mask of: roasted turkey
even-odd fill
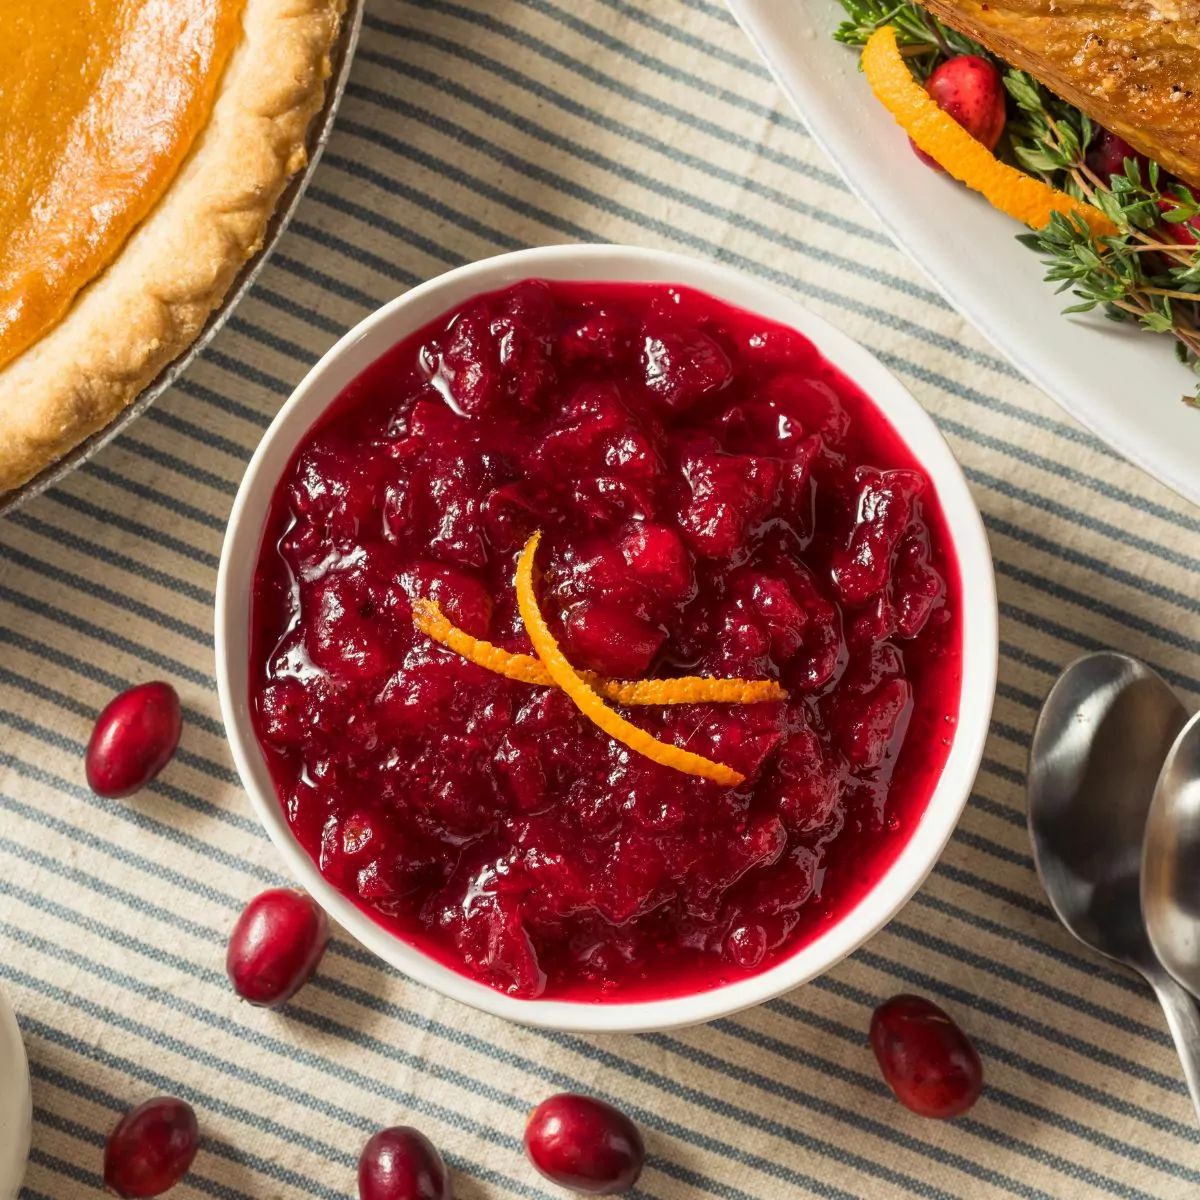
[[[1200,0],[966,0],[920,0],[940,20],[972,38],[1006,62],[1027,71],[1047,87],[1180,178],[1200,187]]]

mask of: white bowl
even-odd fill
[[[931,419],[891,373],[863,348],[792,300],[757,281],[720,266],[664,252],[618,246],[574,245],[542,248],[503,255],[456,269],[409,291],[360,322],[314,366],[276,416],[250,462],[231,513],[218,576],[215,623],[217,677],[222,711],[235,761],[254,808],[294,875],[340,924],[384,960],[425,985],[479,1009],[526,1024],[567,1031],[638,1031],[669,1028],[711,1020],[770,999],[823,973],[881,928],[918,888],[935,863],[964,806],[980,762],[990,718],[998,658],[997,608],[990,552],[982,521],[957,462]],[[447,968],[374,922],[324,879],[287,824],[252,726],[248,685],[250,588],[272,494],[298,443],[345,386],[393,345],[474,295],[499,289],[531,276],[558,280],[667,282],[685,285],[799,330],[875,401],[926,471],[940,499],[961,572],[963,595],[963,685],[958,723],[947,763],[917,829],[890,868],[858,905],[815,940],[769,970],[720,988],[670,1000],[605,1004],[512,998]]]
[[[27,1061],[21,1035],[11,1008],[0,991],[0,1200],[15,1200],[22,1183],[30,1144],[32,1116],[31,1097]]]

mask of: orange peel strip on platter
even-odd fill
[[[914,143],[956,179],[982,194],[993,206],[1034,229],[1042,229],[1056,212],[1080,217],[1096,236],[1116,236],[1121,231],[1098,209],[1002,162],[944,111],[913,76],[898,47],[894,26],[877,27],[862,51],[862,67],[873,92],[912,139]]]
[[[605,705],[599,695],[566,659],[540,611],[533,584],[533,565],[541,534],[539,530],[531,536],[521,553],[516,572],[516,593],[521,616],[534,648],[553,681],[572,701],[585,716],[611,737],[656,763],[730,787],[740,785],[745,777],[730,767],[681,748],[658,740]]]
[[[602,678],[590,672],[578,672],[579,676],[604,698],[625,706],[652,706],[703,703],[743,704],[786,700],[788,692],[773,680],[727,679],[695,676],[667,679],[623,681]],[[424,598],[412,601],[413,623],[424,634],[475,664],[513,680],[537,686],[557,686],[540,658],[511,652],[472,635],[455,625],[445,616],[437,602]]]

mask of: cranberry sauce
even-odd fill
[[[680,995],[717,986],[777,963],[845,914],[886,870],[919,822],[953,739],[961,684],[960,583],[942,513],[920,467],[872,403],[796,332],[686,289],[656,285],[525,283],[472,301],[397,346],[352,383],[300,446],[276,492],[255,577],[251,687],[257,731],[292,829],[329,881],[379,922],[448,965],[514,996],[629,1001]],[[601,731],[558,690],[507,680],[432,642],[412,627],[410,601],[430,596],[459,627],[513,652],[532,653],[514,601],[515,560],[524,541],[541,528],[539,604],[574,665],[620,679],[701,675],[780,680],[787,702],[623,709],[654,736],[731,766],[747,778],[733,790],[649,761]]]

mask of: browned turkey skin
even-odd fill
[[[988,0],[920,0],[939,20],[971,37],[1006,62],[1030,73],[1048,88],[1180,178],[1200,187],[1200,0]]]

